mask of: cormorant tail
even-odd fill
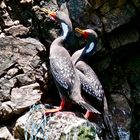
[[[91,112],[99,114],[102,114],[100,112],[93,107],[87,103],[83,101],[79,102],[79,104],[80,105],[88,111]]]

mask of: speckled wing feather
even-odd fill
[[[73,66],[73,65],[69,58],[65,57],[61,57],[61,58],[56,56],[55,58],[50,58],[50,61],[51,71],[55,79],[60,85],[66,89],[70,88],[73,85],[74,81],[75,72]]]
[[[103,92],[104,92],[100,83],[99,86],[97,83],[91,80],[87,77],[80,71],[77,69],[78,76],[79,76],[82,88],[86,93],[88,93],[94,97],[95,97],[99,100],[102,101],[103,97]]]

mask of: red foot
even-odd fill
[[[90,114],[90,112],[88,110],[84,116],[85,119],[88,119]]]
[[[87,119],[91,121],[95,121],[95,114],[92,112],[87,111],[85,115],[84,114],[85,119]]]
[[[61,107],[57,107],[59,108],[49,109],[47,109],[45,113],[47,115],[51,113],[53,113],[57,112],[61,110]]]
[[[47,109],[45,113],[47,115],[51,113],[59,112],[59,111],[63,110],[65,103],[65,102],[66,101],[62,100],[59,107],[57,108],[51,109]]]

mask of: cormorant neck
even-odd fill
[[[95,46],[96,45],[95,42],[88,42],[85,47],[84,52],[85,50],[84,54],[86,55],[90,54],[94,52]]]
[[[70,27],[68,26],[69,25],[64,22],[61,22],[62,29],[63,33],[62,35],[64,39],[65,40],[70,32]]]
[[[61,22],[61,25],[63,33],[62,35],[65,41],[67,39],[68,35],[72,32],[72,28],[71,25],[68,24],[64,22]]]
[[[71,58],[74,65],[76,65],[77,62],[81,59],[81,55],[84,49],[85,48],[83,48],[79,50],[74,53]]]
[[[69,27],[65,22],[61,22],[62,31],[63,31],[62,35],[55,39],[52,44],[54,45],[52,45],[53,47],[60,46],[64,46],[61,44],[63,44],[67,37],[69,33]],[[56,45],[53,44],[58,44]]]
[[[96,48],[97,42],[97,40],[93,41],[95,40],[91,40],[91,42],[89,39],[85,47],[75,52],[72,56],[72,60],[74,64],[74,65],[79,61],[85,61],[89,56],[93,55]]]
[[[87,42],[86,46],[85,46],[83,51],[82,54],[83,57],[88,57],[94,54],[96,49],[97,43],[97,39],[93,38],[89,38],[89,40]]]

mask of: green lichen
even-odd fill
[[[95,128],[94,128],[90,126],[85,126],[83,125],[77,128],[73,128],[70,133],[61,135],[61,139],[60,137],[61,140],[66,140],[67,139],[72,140],[76,138],[78,140],[95,140],[96,131]]]
[[[79,140],[92,140],[90,139],[94,140],[95,138],[96,132],[94,128],[89,126],[82,126],[79,128],[78,139]]]

